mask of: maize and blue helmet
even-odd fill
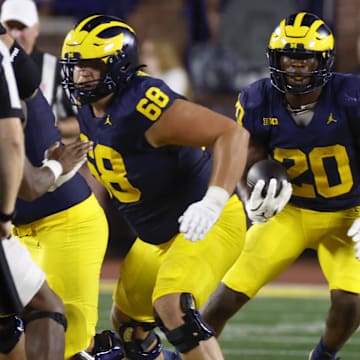
[[[325,22],[315,15],[310,13],[300,12],[283,19],[271,35],[267,51],[271,80],[274,87],[284,93],[286,92],[294,94],[305,94],[310,92],[325,85],[331,76],[334,62],[335,52],[334,37],[329,27]],[[293,56],[297,54],[317,57],[319,64],[317,69],[306,75],[311,77],[311,81],[305,85],[292,85],[287,82],[286,76],[290,74],[280,68],[280,59],[281,55]]]
[[[63,43],[60,62],[62,66],[63,76],[63,86],[72,103],[78,106],[90,103],[102,98],[109,94],[125,88],[128,82],[138,69],[138,58],[137,39],[134,30],[120,19],[112,16],[98,15],[92,15],[80,21],[67,35]],[[74,83],[73,74],[75,65],[87,62],[98,65],[102,70],[102,75],[101,79],[93,82],[83,83],[79,86]]]

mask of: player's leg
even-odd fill
[[[141,322],[132,319],[125,314],[113,303],[112,313],[113,327],[118,330],[121,346],[127,359],[135,359],[137,360],[142,359],[150,360],[154,359],[175,360],[179,360],[180,356],[178,352],[169,350],[163,348],[161,341],[154,329],[158,325],[153,322]],[[121,357],[115,357],[116,360],[121,359]]]
[[[204,242],[190,243],[180,234],[165,244],[158,246],[154,246],[137,240],[123,262],[120,270],[121,276],[114,294],[114,305],[112,313],[113,324],[124,345],[127,359],[162,359],[171,360],[180,358],[178,354],[162,350],[160,340],[152,328],[154,324],[153,307],[154,302],[162,328],[166,331],[167,327],[175,329],[185,324],[187,330],[193,326],[201,330],[200,335],[188,338],[182,333],[179,346],[184,352],[181,357],[185,359],[189,356],[185,352],[191,352],[192,359],[221,359],[222,355],[217,340],[213,337],[211,332],[199,318],[197,310],[193,308],[191,294],[180,295],[190,288],[193,292],[198,307],[205,303],[208,297],[224,274],[240,253],[243,243],[245,232],[245,219],[242,207],[238,200],[234,197],[227,205],[216,227]],[[154,291],[155,281],[157,285]]]
[[[337,353],[358,328],[360,323],[360,295],[340,290],[332,290],[330,295],[331,305],[327,315],[325,330],[317,345],[311,352],[309,356],[309,360],[335,360],[339,358],[335,357]]]
[[[65,332],[67,327],[67,323],[64,306],[60,298],[51,290],[45,281],[38,292],[26,307],[22,315],[25,326],[25,335],[26,351],[28,360],[44,360],[51,359],[63,360],[64,356]]]
[[[0,360],[26,360],[25,343],[23,322],[20,318],[14,315],[6,316],[0,318]]]
[[[23,315],[29,311],[35,312],[43,316],[45,311],[47,315],[61,318],[62,322],[66,322],[63,305],[60,299],[54,292],[49,289],[45,280],[45,274],[34,262],[26,248],[15,238],[11,238],[3,243],[6,256],[11,274],[21,303],[24,307]],[[30,351],[27,355],[27,360],[44,359],[63,360],[64,352],[64,326],[58,326],[55,323],[55,330],[51,323],[45,330],[49,335],[50,333],[54,341],[50,343],[44,342],[43,334],[38,333],[34,341],[37,342],[43,342],[44,345],[36,348],[38,350],[33,352],[33,344],[25,349]],[[21,327],[18,323],[16,318],[14,317],[12,322],[14,330],[9,332],[6,341],[16,345],[16,340],[22,340],[21,335]]]
[[[23,308],[23,303],[22,303],[15,284],[13,276],[10,269],[6,254],[9,256],[14,255],[14,252],[9,252],[12,247],[11,243],[15,241],[14,239],[9,239],[5,240],[0,240],[0,288],[2,289],[0,299],[0,360],[26,359],[24,336],[24,328],[22,320],[17,316],[11,314],[21,312]]]
[[[152,306],[151,298],[159,266],[166,251],[169,245],[157,246],[145,243],[137,239],[121,264],[120,269],[120,277],[114,292],[113,301],[114,301],[111,314],[113,326],[124,347],[127,359],[160,359],[162,348],[160,340],[154,332],[155,323]]]
[[[93,195],[84,201],[66,210],[32,223],[31,230],[28,235],[24,226],[17,229],[27,235],[21,238],[37,263],[46,273],[49,285],[60,297],[63,301],[66,311],[68,326],[66,333],[66,340],[65,359],[69,359],[79,352],[88,347],[95,333],[98,316],[98,304],[100,273],[108,239],[107,222],[103,211]]]
[[[221,282],[216,289],[209,299],[206,305],[202,308],[200,312],[205,322],[209,324],[214,331],[216,336],[219,337],[225,326],[228,320],[233,316],[250,300],[250,297],[243,293],[232,289],[223,282]]]
[[[155,305],[155,309],[157,321],[160,325],[160,328],[166,336],[168,341],[175,347],[180,354],[182,359],[205,359],[218,360],[223,359],[222,352],[212,330],[202,319],[195,305],[194,298],[191,293],[175,293],[170,295],[166,295],[156,300]]]
[[[217,336],[219,336],[227,322],[233,315],[267,283],[273,280],[289,266],[302,252],[306,246],[305,240],[302,230],[299,211],[295,207],[287,206],[283,211],[264,224],[258,225],[254,225],[247,231],[245,247],[237,260],[225,276],[220,284],[201,311],[203,318],[214,330]]]
[[[327,315],[325,330],[322,337],[312,353],[310,360],[331,359],[335,359],[337,353],[358,328],[360,323],[360,263],[355,257],[352,240],[345,234],[355,218],[357,212],[350,210],[346,210],[342,212],[327,214],[327,220],[322,220],[322,225],[328,228],[328,235],[320,244],[318,250],[319,261],[325,275],[329,283],[331,305]]]
[[[204,304],[223,276],[240,254],[244,243],[246,226],[245,218],[242,207],[237,198],[233,197],[228,203],[218,221],[203,241],[192,243],[184,239],[181,233],[176,236],[171,247],[166,254],[160,268],[153,296],[154,307],[157,321],[168,340],[179,352],[182,359],[214,359],[218,360],[223,358],[221,350],[212,330],[201,317],[198,310]]]

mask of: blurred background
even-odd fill
[[[135,30],[140,41],[140,50],[142,43],[151,41],[163,43],[167,50],[157,50],[153,56],[160,57],[157,74],[172,67],[182,67],[188,72],[191,88],[187,90],[195,101],[203,102],[224,112],[228,112],[232,115],[233,97],[243,86],[259,77],[267,74],[267,67],[265,51],[270,34],[282,18],[293,12],[304,10],[312,12],[322,17],[332,28],[336,36],[337,54],[336,70],[347,72],[355,71],[359,64],[357,45],[360,32],[360,9],[358,0],[278,0],[271,2],[264,0],[90,0],[35,0],[39,10],[41,30],[38,45],[41,49],[56,55],[60,54],[62,41],[67,31],[80,19],[91,14],[98,13],[118,16],[130,24]],[[163,66],[161,62],[171,55],[173,59]],[[150,58],[145,55],[144,62]]]
[[[148,65],[145,71],[162,78],[178,92],[197,102],[234,118],[234,106],[238,92],[245,86],[258,78],[268,75],[267,62],[265,52],[270,35],[280,20],[291,13],[303,10],[317,14],[331,26],[336,38],[336,70],[343,72],[355,72],[360,74],[360,36],[360,11],[359,0],[278,0],[274,1],[262,0],[74,0],[35,0],[40,16],[40,33],[37,43],[37,47],[56,56],[60,55],[62,42],[65,35],[78,20],[91,14],[100,13],[120,17],[135,29],[139,40],[140,62]],[[122,257],[131,242],[133,235],[111,207],[103,192],[96,191],[104,204],[111,224],[110,235],[110,243],[107,257]],[[93,188],[99,186],[94,183]]]

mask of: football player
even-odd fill
[[[272,217],[263,214],[266,201],[256,207],[247,206],[249,218],[256,223],[248,231],[244,249],[237,261],[226,275],[202,312],[205,320],[212,325],[219,336],[227,320],[246,303],[265,285],[282,273],[307,248],[316,250],[321,268],[328,282],[331,305],[327,315],[325,330],[320,340],[309,356],[309,360],[336,359],[336,354],[360,325],[360,262],[356,259],[360,254],[353,241],[358,242],[360,238],[360,160],[359,156],[360,120],[360,78],[332,72],[335,54],[333,33],[325,22],[311,13],[300,12],[283,19],[270,37],[267,53],[271,78],[261,79],[240,92],[236,106],[238,123],[251,133],[253,159],[269,156],[287,167],[293,189],[291,200],[282,211]]]
[[[36,265],[27,249],[15,238],[11,236],[11,222],[14,217],[15,201],[23,174],[24,162],[24,138],[20,118],[23,119],[20,101],[13,72],[11,67],[9,51],[4,43],[0,41],[0,138],[0,170],[1,174],[0,189],[0,282],[1,289],[0,304],[0,358],[13,360],[32,359],[47,359],[62,360],[64,356],[64,331],[66,327],[66,321],[63,304],[58,296],[49,288],[43,271]],[[51,331],[48,342],[37,348],[38,352],[35,357],[26,355],[23,332],[24,328],[22,320],[14,314],[20,314],[24,308],[40,316],[46,313],[49,318],[47,325]],[[4,30],[0,28],[0,33]]]
[[[107,188],[118,208],[139,236],[121,264],[119,280],[113,296],[114,302],[112,316],[114,327],[121,339],[128,359],[163,359],[159,336],[153,330],[157,323],[183,359],[222,359],[223,355],[211,329],[204,323],[197,310],[205,301],[242,249],[245,230],[245,215],[241,203],[233,192],[245,166],[249,132],[230,119],[191,102],[171,90],[163,81],[149,76],[140,70],[137,58],[137,39],[133,29],[116,17],[93,15],[82,20],[68,33],[63,43],[61,61],[64,72],[64,86],[74,104],[79,107],[78,117],[82,138],[92,140],[95,146],[88,156],[88,165],[92,174]],[[175,354],[165,353],[166,359],[179,358]],[[208,150],[202,150],[203,146],[212,147],[213,157]]]
[[[20,96],[24,101],[26,112],[26,121],[24,129],[26,158],[24,176],[16,205],[16,211],[13,221],[13,232],[27,248],[35,261],[46,274],[49,285],[60,297],[64,303],[68,324],[66,334],[65,360],[69,360],[93,341],[98,317],[98,303],[100,272],[108,240],[108,227],[106,215],[85,180],[76,172],[82,163],[81,158],[91,147],[89,142],[80,142],[68,145],[67,149],[79,160],[78,165],[69,178],[66,172],[64,159],[49,156],[63,150],[63,146],[51,147],[55,143],[60,143],[61,139],[55,124],[54,116],[50,106],[38,87],[40,82],[36,75],[38,73],[36,65],[18,44],[9,35],[5,34],[1,36],[10,49],[12,64],[19,89]],[[47,341],[46,335],[39,339],[38,334],[49,319],[26,311],[23,315],[25,323],[25,330],[29,353],[36,357],[37,348]],[[50,185],[46,174],[41,175],[34,173],[34,167],[46,167],[52,178]],[[44,159],[44,153],[50,146],[50,151]],[[105,340],[109,337],[104,333]]]

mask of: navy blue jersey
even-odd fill
[[[284,96],[272,87],[269,79],[263,79],[254,83],[240,93],[237,105],[237,119],[251,134],[252,138],[265,147],[273,158],[285,164],[289,173],[293,187],[292,203],[302,207],[320,211],[333,211],[349,208],[360,204],[360,184],[359,173],[360,159],[359,155],[360,123],[360,78],[350,75],[334,74],[323,89],[315,109],[313,118],[309,125],[303,127],[296,124],[287,110]]]
[[[29,202],[18,199],[16,206],[16,215],[13,222],[17,225],[23,225],[64,210],[84,200],[90,195],[91,191],[85,180],[77,173],[73,178],[54,191],[45,194],[36,200]],[[26,101],[27,107],[27,121],[25,129],[25,137],[26,155],[30,162],[35,166],[41,166],[45,150],[56,142],[61,140],[60,135],[55,125],[55,121],[54,116],[46,100],[40,91],[33,99]]]
[[[150,77],[141,73],[134,78],[128,87],[119,94],[115,96],[104,117],[100,118],[94,117],[89,106],[81,107],[78,115],[82,136],[94,142],[94,150],[90,153],[88,164],[91,172],[108,190],[112,198],[138,236],[144,241],[157,244],[167,241],[178,232],[178,218],[190,203],[201,199],[207,190],[211,169],[211,157],[209,152],[196,148],[173,146],[154,148],[148,144],[144,136],[146,130],[156,122],[164,111],[171,106],[173,102],[182,96],[175,93],[161,80]]]

